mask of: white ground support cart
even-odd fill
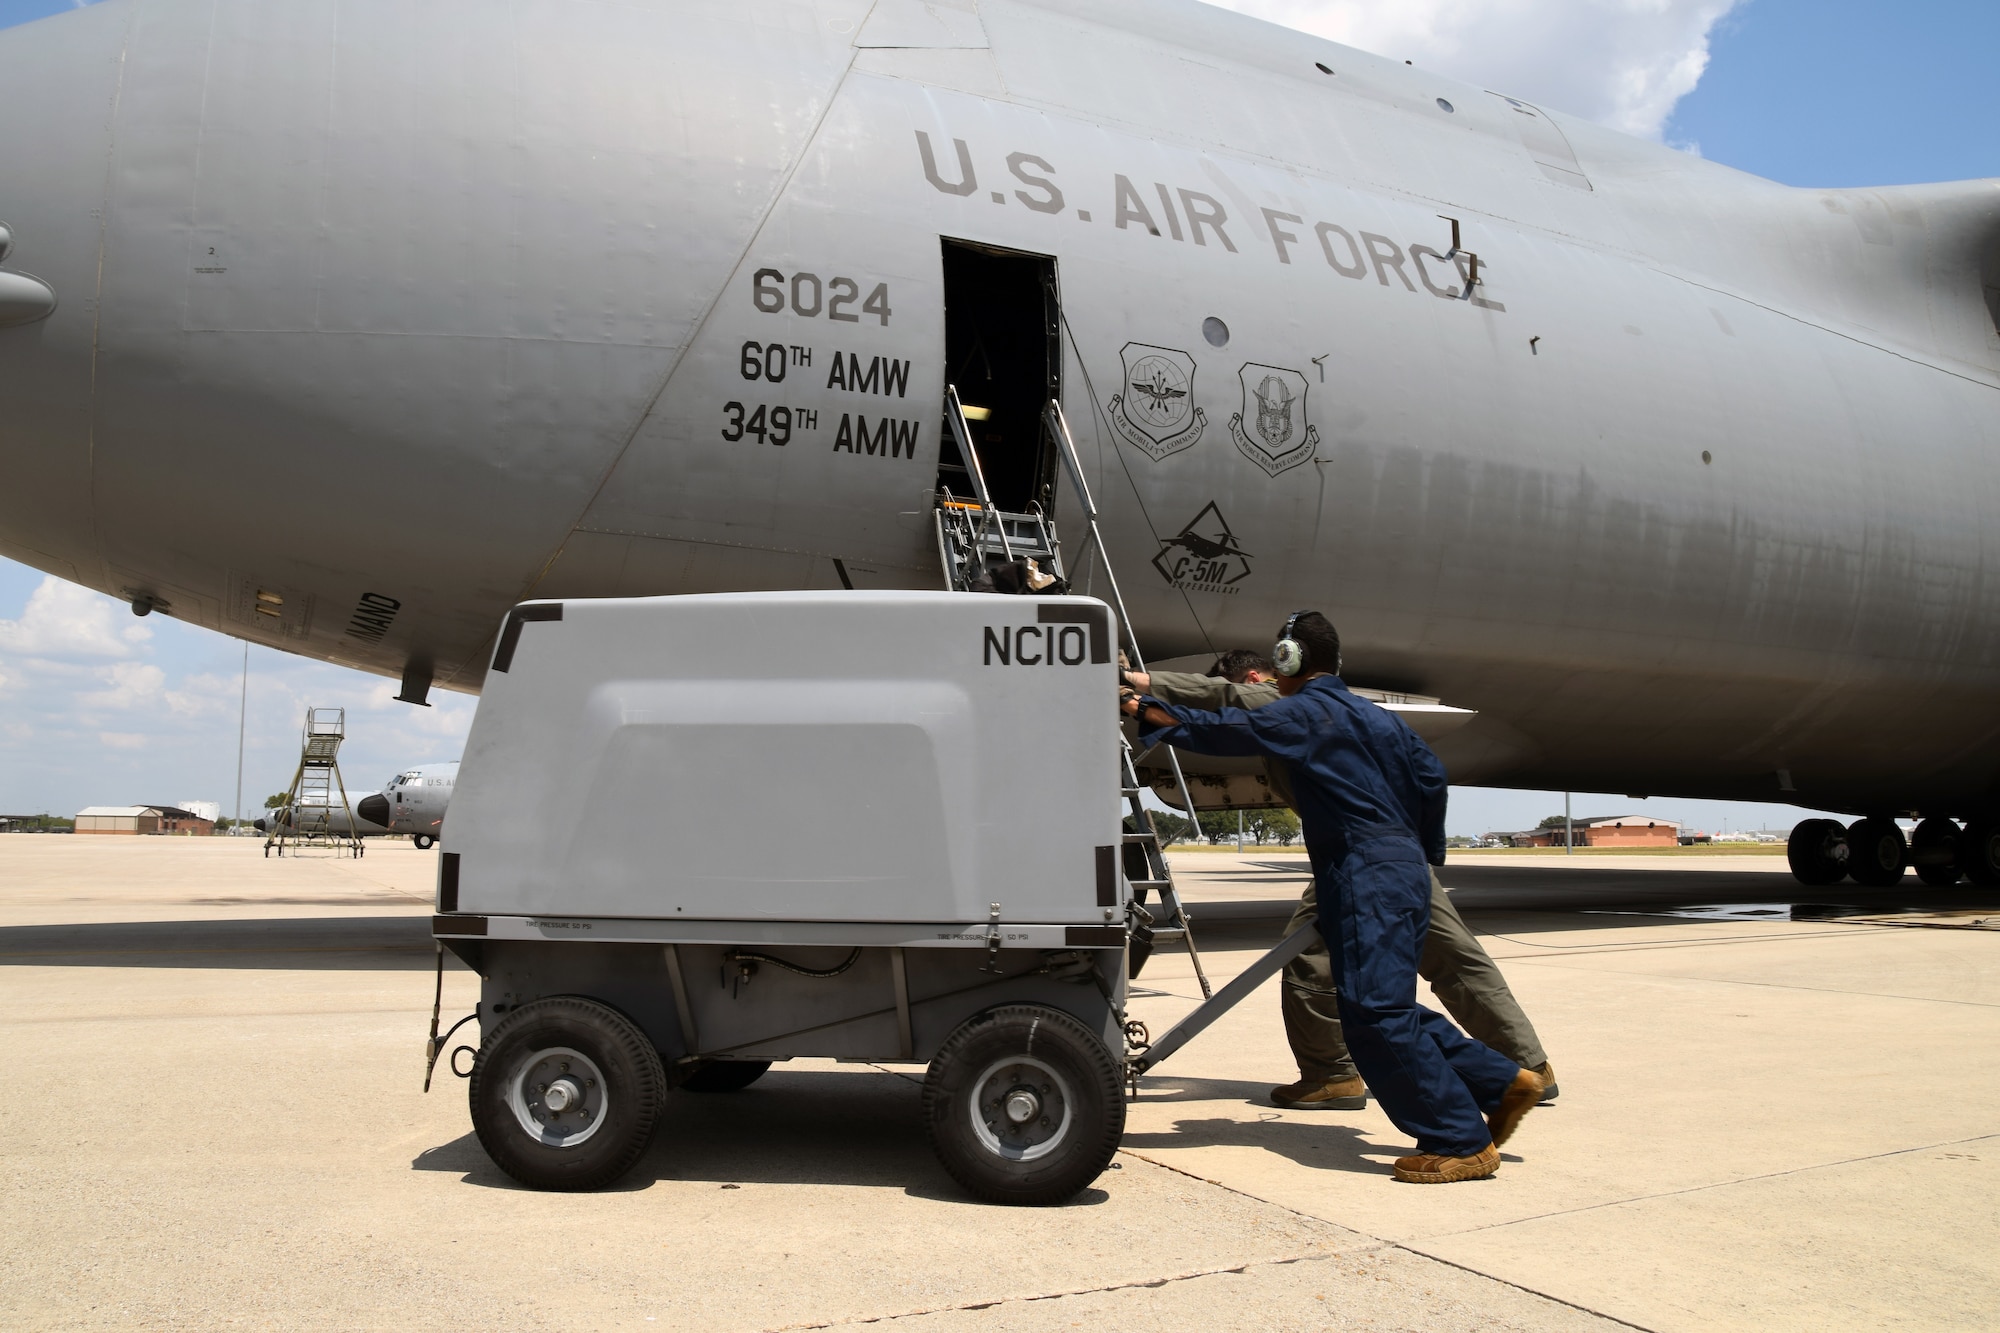
[[[509,613],[469,737],[452,810],[454,850],[442,854],[436,936],[481,975],[483,1039],[471,1078],[471,1113],[480,1141],[502,1169],[530,1186],[575,1189],[605,1185],[638,1160],[669,1087],[740,1088],[777,1061],[800,1056],[929,1061],[925,1111],[937,1152],[960,1183],[988,1199],[1031,1202],[1068,1198],[1105,1168],[1122,1130],[1124,959],[1113,625],[1108,607],[1091,599],[887,592],[754,594],[528,603]]]
[[[1127,902],[1112,612],[1092,598],[905,592],[744,594],[524,603],[508,614],[468,740],[453,806],[453,849],[441,855],[435,936],[481,976],[481,1040],[470,1074],[471,1117],[480,1142],[503,1171],[533,1187],[588,1190],[614,1181],[642,1156],[669,1088],[722,1092],[747,1086],[774,1062],[799,1057],[928,1062],[922,1109],[932,1145],[955,1180],[991,1202],[1048,1203],[1069,1199],[1106,1167],[1123,1131],[1125,1078],[1164,1057],[1165,1044],[1126,1061]],[[1204,1008],[1225,1009],[1242,982]]]

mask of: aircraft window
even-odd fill
[[[1436,103],[1440,109],[1449,114],[1455,111],[1454,105],[1442,97],[1436,98]]]
[[[1204,339],[1211,345],[1219,349],[1225,347],[1229,341],[1230,332],[1225,322],[1219,318],[1211,316],[1204,319],[1202,329]]]
[[[1315,67],[1323,74],[1330,76],[1334,74],[1333,70],[1323,63],[1315,62]]]

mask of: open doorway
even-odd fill
[[[1060,396],[1060,329],[1054,258],[945,239],[943,243],[947,383],[955,385],[966,408],[971,437],[993,502],[1000,511],[1023,512],[1036,503],[1048,509],[1057,458],[1041,422],[1045,403]],[[948,428],[941,443],[939,485],[960,496],[970,496],[974,489]]]

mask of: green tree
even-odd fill
[[[1562,828],[1568,821],[1568,817],[1563,815],[1552,815],[1541,820],[1537,826],[1538,829]]]
[[[285,806],[289,798],[289,792],[280,792],[268,796],[264,802],[264,809],[276,809]]]
[[[1233,810],[1203,811],[1198,814],[1200,833],[1210,844],[1217,845],[1235,838],[1238,830],[1237,813]]]
[[[1258,812],[1256,819],[1258,841],[1260,845],[1268,841],[1287,847],[1299,838],[1302,832],[1302,827],[1298,816],[1287,808],[1275,808]]]
[[[1152,811],[1151,815],[1154,828],[1163,846],[1184,841],[1194,829],[1193,822],[1182,816],[1162,811]]]

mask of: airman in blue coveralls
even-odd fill
[[[1499,1168],[1498,1148],[1543,1094],[1543,1078],[1459,1031],[1448,1019],[1416,1002],[1417,962],[1429,927],[1430,865],[1443,863],[1447,777],[1430,748],[1396,715],[1350,693],[1339,677],[1339,637],[1319,613],[1300,612],[1288,621],[1273,655],[1284,697],[1253,712],[1234,708],[1213,712],[1169,706],[1149,697],[1127,699],[1125,710],[1140,717],[1142,740],[1211,755],[1259,755],[1282,762],[1289,770],[1317,888],[1320,930],[1329,947],[1342,1022],[1354,1062],[1391,1121],[1417,1141],[1417,1154],[1396,1162],[1396,1178],[1420,1184],[1490,1177]]]

